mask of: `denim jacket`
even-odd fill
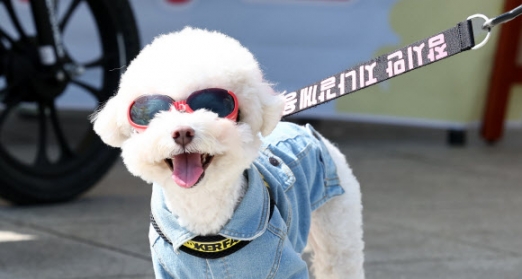
[[[230,255],[215,259],[205,259],[190,255],[180,250],[179,246],[197,236],[178,224],[176,218],[166,207],[161,187],[153,184],[152,204],[152,214],[161,231],[172,244],[170,244],[151,226],[149,237],[154,268],[157,278],[192,278],[197,279],[244,278],[308,278],[308,270],[305,262],[300,256],[306,244],[311,221],[311,212],[333,197],[345,193],[340,185],[335,165],[319,135],[310,125],[303,127],[288,123],[281,122],[269,136],[263,139],[263,144],[258,157],[247,171],[248,190],[229,221],[218,234],[232,239],[252,241],[238,251]],[[276,202],[270,218],[270,198]],[[263,179],[269,185],[269,189],[264,185]]]

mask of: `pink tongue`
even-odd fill
[[[201,154],[195,153],[185,153],[174,156],[172,159],[173,161],[173,170],[172,177],[176,183],[180,186],[184,188],[189,188],[195,185],[202,174],[203,173],[203,169],[201,161]]]

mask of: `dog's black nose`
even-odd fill
[[[172,136],[174,140],[178,145],[185,146],[191,142],[195,135],[195,132],[192,128],[188,127],[182,127],[177,130],[173,132]]]

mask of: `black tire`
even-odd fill
[[[81,74],[75,75],[68,72],[65,80],[54,84],[44,83],[56,96],[50,97],[48,92],[43,92],[34,85],[42,85],[29,78],[25,80],[14,77],[18,66],[24,61],[21,57],[34,55],[34,50],[30,49],[34,40],[18,28],[13,28],[19,31],[18,38],[11,37],[5,32],[0,34],[0,78],[4,78],[3,87],[0,79],[0,99],[3,104],[0,108],[0,196],[16,204],[36,204],[68,201],[77,197],[95,185],[109,170],[119,155],[119,150],[106,146],[92,130],[88,117],[94,110],[81,112],[60,110],[55,104],[56,100],[69,85],[91,96],[99,106],[112,96],[117,88],[122,70],[137,54],[140,48],[138,32],[132,10],[127,0],[73,0],[69,2],[64,10],[85,9],[80,11],[90,13],[97,35],[99,46],[102,56],[80,66],[101,73],[98,88],[81,79]],[[66,11],[61,20],[61,31],[66,32],[68,22],[74,19],[75,10],[69,18]],[[67,51],[67,41],[62,42],[67,53],[64,64],[72,65],[80,65]],[[10,0],[0,0],[6,10],[13,7]],[[36,75],[43,74],[37,66],[28,66]],[[32,58],[31,63],[36,64],[36,58]],[[32,150],[34,154],[25,156]]]

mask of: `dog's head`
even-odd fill
[[[255,158],[260,144],[258,134],[267,135],[272,131],[280,119],[284,102],[282,97],[274,92],[270,84],[264,80],[259,66],[252,54],[237,41],[220,33],[190,28],[186,28],[179,32],[160,36],[144,48],[131,63],[122,77],[118,92],[92,117],[95,132],[109,145],[121,148],[124,161],[129,171],[147,181],[162,184],[174,183],[183,188],[190,188],[205,180],[219,179],[225,173],[240,173],[250,165]],[[238,108],[237,118],[228,115],[230,108],[221,108],[235,103]]]

